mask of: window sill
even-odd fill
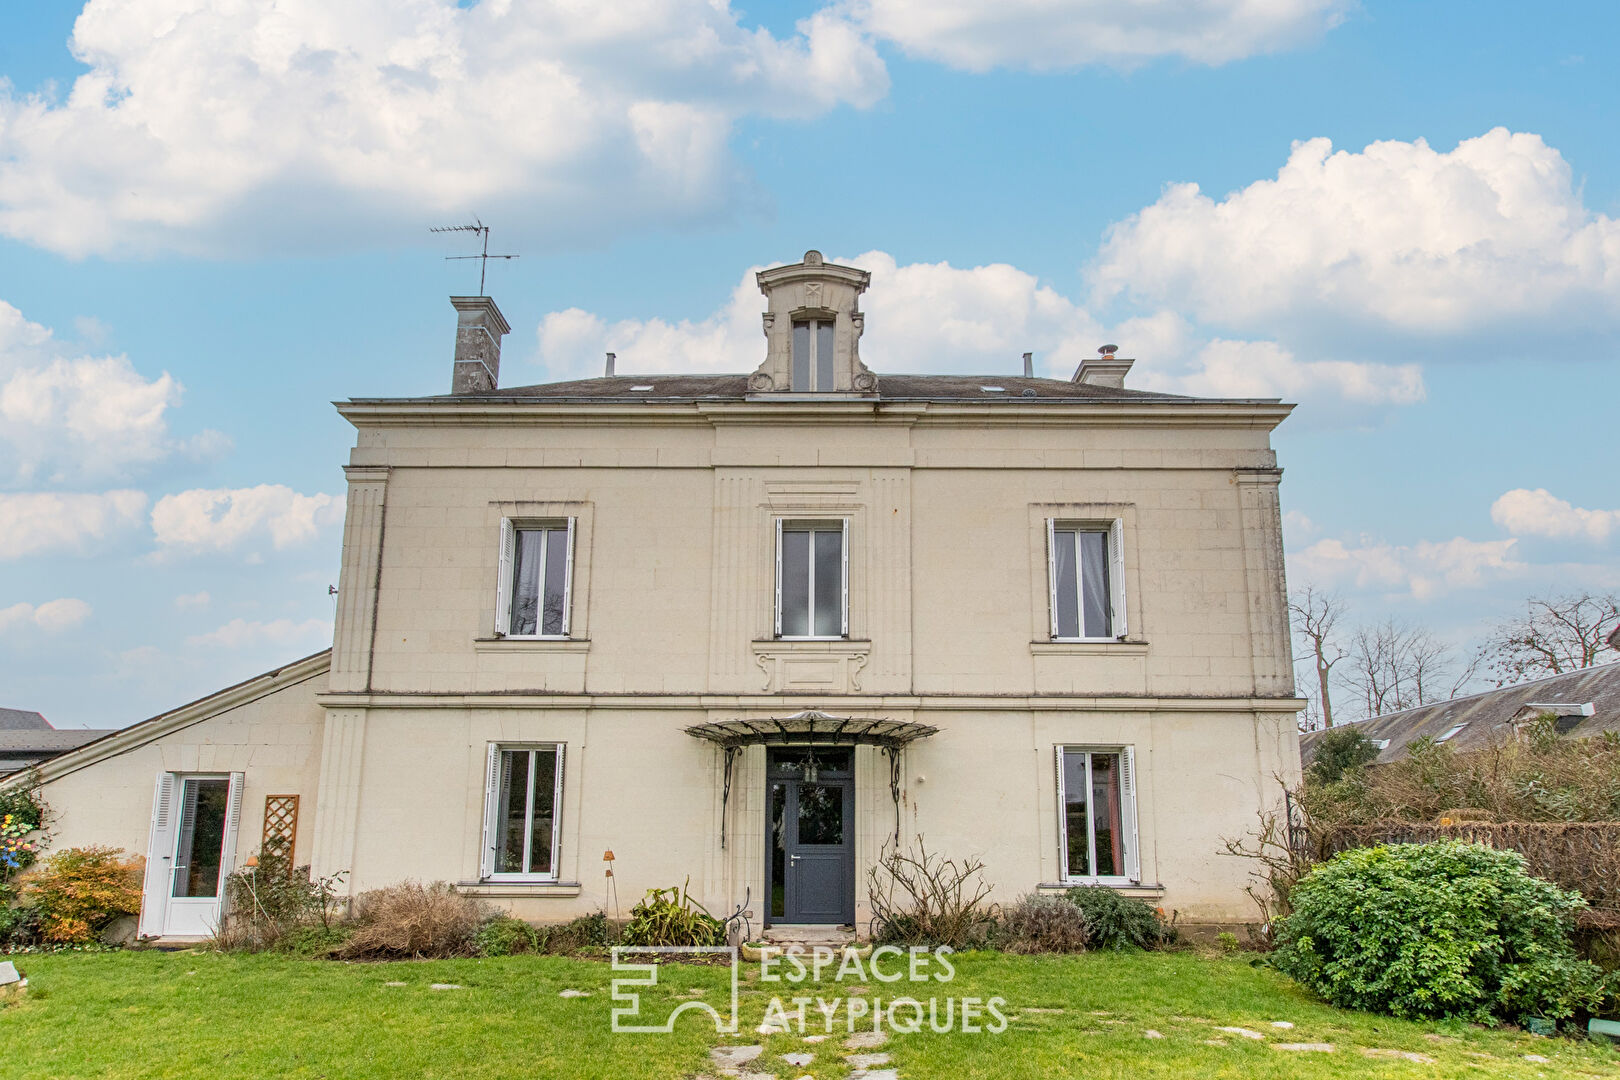
[[[457,882],[456,887],[458,892],[468,895],[486,897],[541,897],[570,898],[580,896],[583,887],[576,882],[536,881],[493,881],[485,880]]]
[[[1029,643],[1033,655],[1097,655],[1140,656],[1148,654],[1149,644],[1145,641],[1137,640],[1087,639],[1070,640],[1040,640]]]
[[[1077,880],[1063,883],[1042,883],[1037,886],[1037,892],[1044,895],[1061,895],[1069,889],[1077,887],[1107,887],[1124,896],[1144,900],[1162,898],[1166,890],[1164,885],[1126,882],[1120,883],[1092,880]]]
[[[525,637],[490,637],[474,639],[474,651],[485,652],[529,651],[546,652],[587,652],[590,645],[590,639]]]
[[[776,638],[752,641],[752,647],[756,655],[773,653],[782,651],[863,654],[869,652],[871,645],[870,640],[856,640],[840,637],[836,638]]]

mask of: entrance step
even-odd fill
[[[762,934],[765,943],[785,948],[792,945],[798,945],[811,950],[818,946],[836,949],[856,943],[856,933],[853,927],[821,924],[777,924],[766,929]]]

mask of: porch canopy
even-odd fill
[[[722,850],[728,845],[726,824],[734,761],[738,752],[750,745],[780,746],[797,745],[875,745],[889,756],[890,788],[896,814],[895,837],[898,845],[900,826],[900,751],[910,742],[936,734],[939,728],[921,723],[875,718],[837,717],[812,708],[783,718],[743,719],[710,722],[685,728],[688,734],[714,743],[724,749],[724,762],[720,838]]]
[[[895,751],[915,740],[936,734],[938,728],[914,722],[874,718],[837,717],[818,710],[806,710],[784,718],[742,719],[711,722],[685,728],[688,734],[732,749],[752,745],[874,745]]]

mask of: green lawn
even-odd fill
[[[839,993],[829,971],[818,987],[762,983],[756,966],[743,976],[743,1039],[717,1037],[706,1017],[686,1016],[671,1035],[612,1034],[607,963],[544,957],[381,964],[355,964],[204,953],[128,952],[15,957],[31,981],[27,995],[0,1009],[0,1076],[35,1077],[428,1077],[678,1078],[715,1072],[707,1053],[713,1045],[764,1043],[765,1054],[747,1067],[788,1079],[808,1073],[820,1080],[847,1076],[839,1027],[833,1039],[806,1045],[797,1033],[755,1036],[770,997]],[[1023,958],[986,954],[957,956],[955,980],[923,989],[937,997],[1004,997],[1011,1020],[1005,1032],[895,1035],[882,1047],[903,1079],[1064,1077],[1547,1077],[1620,1075],[1620,1052],[1605,1046],[1455,1025],[1408,1023],[1327,1008],[1275,973],[1234,958],[1176,953]],[[689,999],[724,1004],[730,979],[724,968],[672,965],[660,969],[660,987],[644,991],[644,1012]],[[1362,1048],[1413,1051],[1434,1059],[1432,1065],[1366,1057]],[[1333,1053],[1279,1051],[1274,1043],[1333,1043]],[[818,1060],[797,1069],[778,1058],[789,1051],[811,1051]],[[1264,1040],[1219,1033],[1220,1025],[1262,1032]],[[890,985],[870,983],[867,998],[898,993]],[[589,991],[586,997],[560,998],[563,989]],[[1525,1061],[1526,1053],[1549,1057],[1547,1065]],[[463,989],[431,990],[434,982],[459,984]]]

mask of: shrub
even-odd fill
[[[1456,1017],[1479,1022],[1534,1014],[1560,1020],[1597,1003],[1599,968],[1576,958],[1570,936],[1574,915],[1586,905],[1579,895],[1527,874],[1523,856],[1474,844],[1446,841],[1428,844],[1379,846],[1342,852],[1301,879],[1292,893],[1293,913],[1279,922],[1275,965],[1335,1005],[1410,1017]]]
[[[333,933],[341,904],[337,891],[344,873],[313,879],[308,866],[290,868],[285,854],[261,851],[250,864],[226,877],[226,916],[213,941],[216,947],[227,950],[260,951],[284,949],[309,954],[311,941],[322,940],[338,945]],[[311,928],[324,932],[318,936],[302,932]]]
[[[883,944],[946,946],[957,949],[984,945],[994,930],[997,912],[988,899],[992,889],[982,878],[983,862],[972,858],[952,859],[928,852],[920,835],[914,853],[888,849],[868,871],[868,895],[873,917],[873,940]]]
[[[724,925],[692,898],[684,886],[679,888],[653,889],[632,909],[630,921],[625,927],[623,941],[631,945],[668,945],[689,946],[722,944],[725,939]]]
[[[538,951],[551,954],[566,954],[590,947],[603,947],[609,944],[612,936],[612,929],[604,912],[600,911],[578,917],[568,923],[540,928],[539,933]]]
[[[330,957],[337,953],[353,934],[351,928],[343,925],[326,925],[315,922],[293,928],[276,942],[277,951],[304,958]]]
[[[354,901],[352,934],[336,952],[344,959],[444,958],[474,955],[477,935],[486,915],[482,904],[474,898],[458,893],[453,886],[442,882],[426,885],[411,881],[361,894]]]
[[[1327,731],[1317,740],[1315,757],[1307,773],[1310,780],[1317,783],[1328,784],[1340,781],[1348,773],[1372,763],[1380,753],[1378,746],[1356,727],[1339,727]]]
[[[538,950],[540,937],[535,928],[526,922],[506,914],[498,914],[484,923],[477,933],[475,940],[477,951],[483,956],[498,957],[520,954]]]
[[[996,938],[997,945],[1004,951],[1012,953],[1076,953],[1085,951],[1090,939],[1084,915],[1080,908],[1063,897],[1031,894],[1022,897],[1005,909]]]
[[[1123,896],[1107,886],[1083,886],[1067,889],[1066,898],[1080,909],[1086,922],[1093,948],[1117,951],[1160,948],[1175,941],[1176,933],[1161,917],[1157,910],[1140,900]]]
[[[1217,942],[1223,953],[1234,954],[1240,950],[1241,946],[1240,942],[1236,935],[1227,931],[1222,931],[1217,934]]]
[[[0,887],[0,952],[33,944],[37,941],[39,928],[38,915],[34,908],[10,906],[10,898],[5,889]]]
[[[47,941],[57,943],[87,943],[117,917],[138,914],[141,904],[143,859],[127,857],[123,849],[101,847],[69,848],[56,852],[23,878],[23,901],[37,912],[40,935]]]
[[[23,782],[13,784],[0,791],[0,902],[5,900],[4,886],[34,863],[49,839],[46,829],[49,815],[48,807],[39,795],[37,773],[31,770]]]

